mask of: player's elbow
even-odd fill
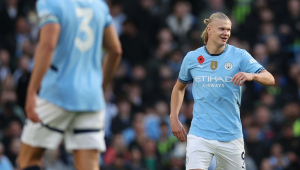
[[[275,79],[272,75],[270,82],[270,86],[274,86],[275,84]]]
[[[123,48],[114,48],[108,51],[108,53],[111,53],[109,54],[117,58],[120,57],[122,57],[122,52],[123,54],[122,49]]]
[[[119,57],[121,57],[123,53],[122,48],[118,48],[114,50],[114,54]]]

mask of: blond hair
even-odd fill
[[[215,19],[229,20],[230,22],[230,20],[225,14],[220,12],[215,12],[217,13],[213,13],[209,18],[210,19],[204,19],[204,24],[207,26],[209,25],[207,24],[209,24]],[[207,44],[208,40],[208,34],[207,29],[208,28],[206,27],[202,33],[201,37],[204,41],[204,44]]]

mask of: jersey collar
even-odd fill
[[[206,48],[206,44],[204,47],[205,52],[209,55],[212,56],[218,56],[222,54],[227,50],[228,46],[228,43],[227,45],[226,43],[225,48],[221,53],[217,54],[210,54]]]

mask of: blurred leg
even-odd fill
[[[76,169],[77,170],[100,170],[98,160],[99,151],[97,150],[74,150],[73,154],[74,156],[74,165]]]
[[[17,164],[18,162],[19,169],[23,170],[26,168],[30,167],[39,166],[40,168],[41,164],[42,156],[43,156],[45,149],[43,148],[38,148],[32,147],[24,143],[22,143],[21,149],[19,155],[17,159]]]

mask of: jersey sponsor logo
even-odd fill
[[[224,88],[225,86],[224,82],[225,83],[230,83],[232,79],[232,77],[227,76],[223,77],[211,76],[198,76],[193,79],[197,82],[203,82],[202,87],[209,88]]]
[[[231,82],[232,78],[233,77],[226,76],[222,78],[223,77],[211,76],[197,76],[195,79],[196,82],[223,82],[228,83],[226,82]]]
[[[212,70],[216,70],[218,66],[218,62],[216,61],[211,61],[210,67]]]
[[[231,70],[233,66],[232,63],[228,62],[226,62],[224,66],[226,70]]]
[[[251,59],[248,61],[252,64],[258,62],[256,60],[252,58],[253,59]]]
[[[202,87],[209,88],[223,88],[226,86],[223,84],[203,84]]]

